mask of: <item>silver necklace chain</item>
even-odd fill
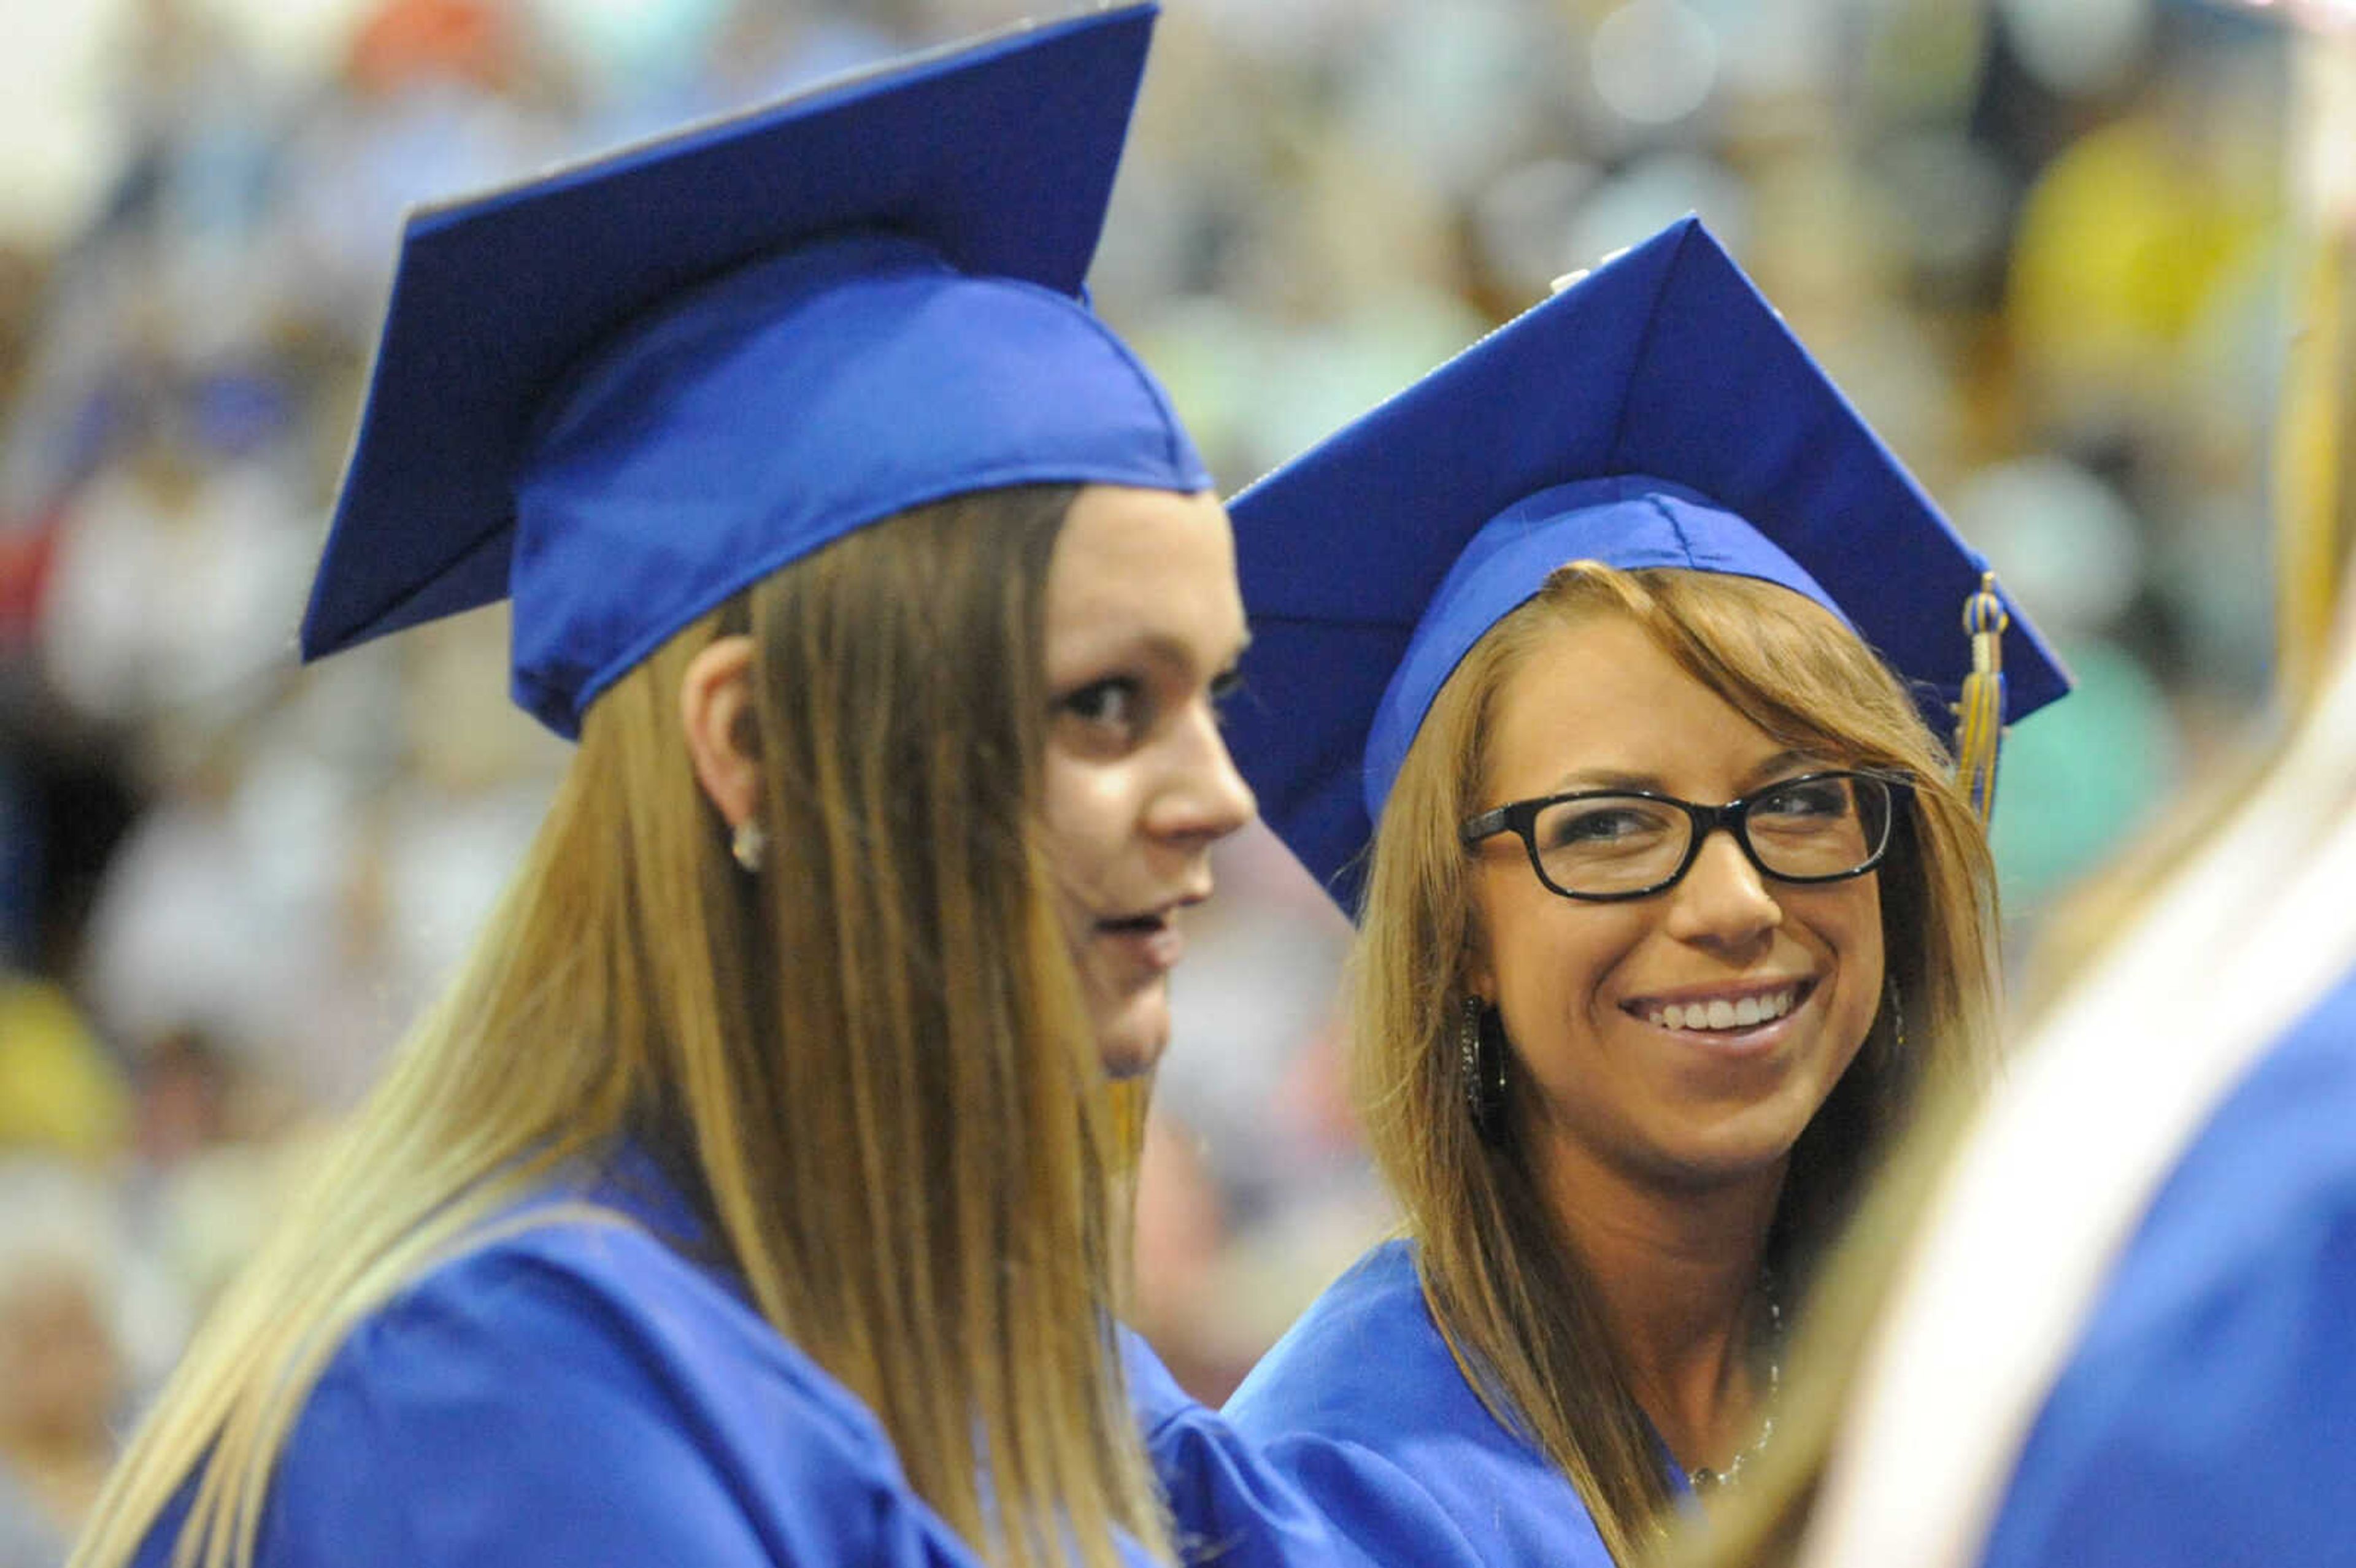
[[[1756,1435],[1721,1469],[1698,1466],[1687,1471],[1687,1478],[1697,1497],[1736,1485],[1748,1464],[1765,1451],[1774,1434],[1782,1376],[1783,1321],[1780,1301],[1772,1278],[1765,1282],[1765,1302],[1770,1351],[1766,1368],[1766,1388],[1761,1403],[1763,1412]]]

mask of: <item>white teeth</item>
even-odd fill
[[[1789,1015],[1797,999],[1797,987],[1790,987],[1762,997],[1746,997],[1736,1002],[1721,998],[1681,1004],[1666,1004],[1648,1014],[1646,1020],[1655,1027],[1684,1030],[1722,1030],[1754,1027]]]

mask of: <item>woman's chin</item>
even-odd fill
[[[1151,1072],[1162,1058],[1172,1032],[1166,986],[1157,986],[1126,997],[1098,998],[1096,1021],[1099,1055],[1108,1077],[1116,1081],[1141,1077]]]
[[[1731,1118],[1717,1125],[1680,1129],[1682,1136],[1664,1137],[1653,1153],[1656,1177],[1666,1185],[1693,1191],[1705,1191],[1767,1180],[1780,1183],[1791,1153],[1805,1125],[1804,1118],[1776,1115],[1762,1106],[1750,1116]]]

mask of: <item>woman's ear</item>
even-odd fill
[[[755,816],[760,796],[757,730],[753,714],[752,665],[755,651],[750,635],[734,635],[719,637],[695,656],[687,667],[680,695],[681,720],[691,761],[701,787],[731,830]]]

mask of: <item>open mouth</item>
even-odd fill
[[[1733,1033],[1762,1027],[1786,1018],[1806,1000],[1816,982],[1806,980],[1666,1002],[1642,998],[1623,1004],[1624,1011],[1656,1028],[1692,1033]]]
[[[1162,975],[1177,965],[1186,947],[1173,908],[1165,907],[1161,910],[1132,915],[1101,919],[1096,923],[1096,939],[1146,972]]]

